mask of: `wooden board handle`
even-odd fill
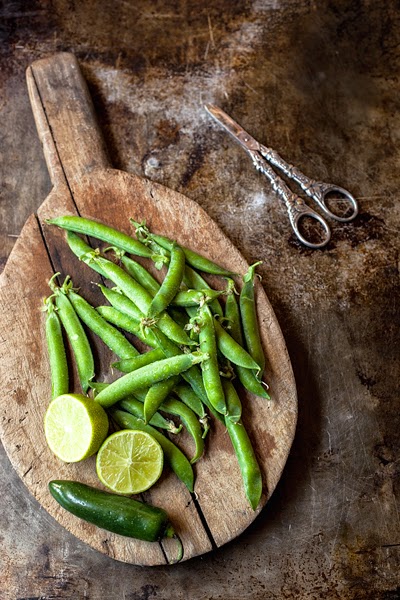
[[[52,182],[56,186],[66,179],[72,190],[84,175],[96,168],[104,168],[110,166],[103,138],[97,122],[91,98],[76,57],[70,53],[60,53],[47,58],[36,61],[27,70],[27,82],[30,99],[36,124]]]

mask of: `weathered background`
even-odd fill
[[[397,2],[277,0],[164,0],[83,0],[4,1],[0,9],[0,261],[3,266],[28,215],[36,210],[51,188],[35,128],[25,85],[25,68],[34,60],[64,49],[75,52],[87,77],[114,166],[152,179],[188,195],[206,209],[249,261],[262,257],[263,283],[282,326],[296,376],[299,398],[298,430],[287,466],[274,496],[257,520],[239,539],[210,554],[173,567],[141,568],[115,562],[93,551],[64,531],[31,497],[11,467],[5,453],[1,451],[1,599],[103,598],[137,600],[353,599],[392,600],[400,597],[400,530],[398,506],[399,468],[399,287],[398,278],[399,188],[397,146],[400,134],[400,8]],[[223,107],[261,141],[269,144],[312,176],[350,188],[360,202],[361,214],[353,224],[334,224],[331,244],[323,251],[307,251],[296,242],[281,206],[241,149],[207,117],[202,104],[211,101]]]

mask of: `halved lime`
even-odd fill
[[[150,488],[160,477],[163,467],[163,451],[158,441],[152,437],[149,433],[137,430],[128,429],[115,432],[104,441],[97,454],[96,465],[97,474],[101,482],[114,492],[125,495],[138,494]]]
[[[56,456],[66,462],[77,462],[85,459],[97,452],[108,433],[109,424],[107,415],[103,408],[91,398],[78,394],[64,394],[51,401],[45,414],[44,420],[45,436],[49,447]]]

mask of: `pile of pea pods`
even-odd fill
[[[66,241],[72,253],[102,276],[104,284],[98,284],[107,304],[95,307],[88,303],[67,274],[62,285],[57,283],[57,272],[50,281],[51,294],[45,301],[46,317],[46,336],[48,345],[52,385],[52,399],[69,392],[68,366],[64,344],[64,331],[71,347],[83,393],[93,395],[94,400],[106,409],[111,419],[119,428],[145,430],[161,443],[166,461],[192,493],[194,488],[194,474],[192,466],[203,454],[211,415],[225,424],[238,460],[245,493],[251,507],[256,510],[263,492],[261,472],[249,437],[241,419],[242,406],[236,387],[241,385],[255,395],[268,399],[267,385],[262,379],[265,363],[256,314],[254,284],[258,262],[252,265],[244,276],[240,292],[236,291],[232,273],[213,262],[166,237],[152,233],[145,224],[131,220],[136,238],[96,221],[77,216],[60,216],[46,222],[66,230]],[[111,365],[114,370],[122,374],[111,383],[95,382],[95,358],[84,328],[90,329],[119,359]],[[178,434],[183,425],[194,440],[194,454],[189,459],[165,433]],[[221,276],[226,287],[221,290],[212,289],[200,273]],[[147,260],[165,273],[160,284],[143,264]],[[109,245],[101,252],[87,244],[85,235]],[[146,351],[140,352],[130,340],[136,338],[145,344]],[[176,425],[170,415],[179,417],[180,425]],[[134,335],[126,337],[124,331]],[[139,263],[133,256],[141,257]]]

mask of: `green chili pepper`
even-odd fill
[[[167,513],[163,509],[140,502],[134,499],[106,492],[78,482],[65,480],[52,480],[48,485],[51,495],[63,508],[76,516],[101,528],[124,536],[150,542],[160,541],[164,538],[176,538],[180,546],[176,563],[183,558],[183,547],[172,526],[169,522]]]

